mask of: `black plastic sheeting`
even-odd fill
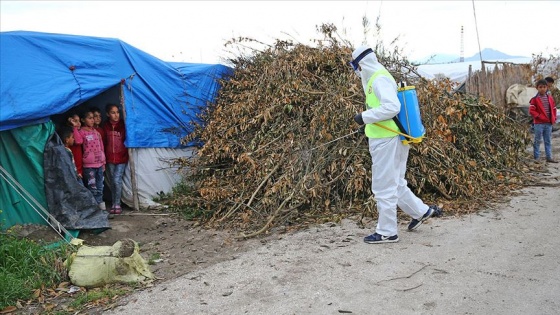
[[[52,136],[46,143],[44,151],[44,164],[45,192],[48,208],[51,215],[65,228],[69,230],[95,230],[98,232],[111,228],[108,221],[108,213],[99,209],[95,199],[90,191],[80,182],[78,182],[74,164],[71,156],[62,143],[58,135],[54,132]]]

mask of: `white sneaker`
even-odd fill
[[[106,210],[106,206],[104,202],[102,202],[98,204],[99,208],[99,209],[104,210]]]

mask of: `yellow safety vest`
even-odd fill
[[[377,108],[381,105],[380,101],[373,91],[373,83],[376,78],[380,76],[385,76],[389,78],[393,81],[395,81],[391,74],[385,69],[381,69],[376,71],[369,80],[367,85],[366,98],[366,109],[372,109]],[[398,136],[398,134],[394,132],[385,129],[374,124],[367,124],[365,128],[365,133],[368,138],[388,138]],[[399,131],[396,123],[392,119],[381,121],[376,124],[382,125],[392,130]]]

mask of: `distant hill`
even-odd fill
[[[483,60],[503,60],[517,58],[529,58],[526,56],[512,56],[490,48],[484,48],[481,53]],[[477,53],[472,56],[464,59],[464,61],[479,61],[481,56]],[[459,58],[458,57],[455,62],[459,62]]]
[[[423,64],[431,64],[454,63],[459,62],[461,56],[452,54],[434,54],[434,55],[419,59],[414,61],[414,63]],[[481,53],[483,60],[504,60],[516,58],[529,58],[524,56],[514,56],[489,48],[484,48]],[[466,57],[464,60],[465,62],[474,61],[480,61],[480,54],[476,53],[470,57]]]
[[[451,54],[433,54],[435,55],[425,57],[421,59],[413,61],[416,63],[421,64],[437,64],[454,62],[460,58],[460,56],[459,55]]]

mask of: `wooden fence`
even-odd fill
[[[531,64],[516,64],[505,62],[494,62],[482,61],[482,69],[474,72],[473,73],[471,65],[469,68],[468,77],[465,84],[465,91],[467,93],[479,96],[491,101],[495,105],[507,108],[506,99],[506,92],[509,87],[514,84],[531,84],[532,70]],[[486,68],[493,68],[486,65],[494,65],[493,69]]]

